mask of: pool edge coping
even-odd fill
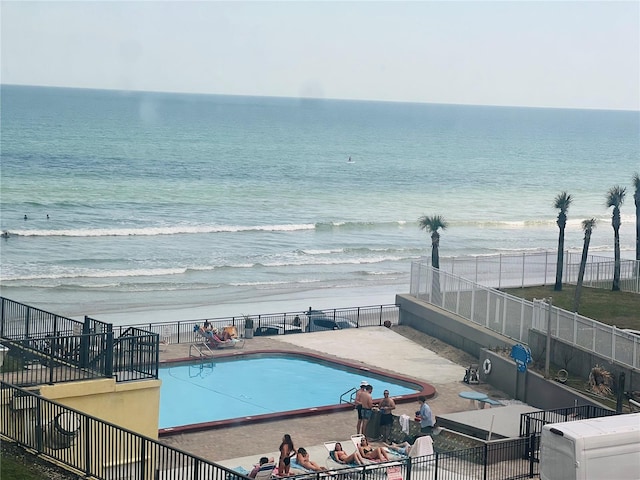
[[[331,413],[355,409],[352,403],[344,403],[293,410],[282,412],[240,417],[229,419],[198,423],[181,426],[158,429],[158,436],[162,437],[174,435],[243,425],[247,423],[260,423],[290,418]],[[428,399],[433,398],[437,392],[434,386],[426,382],[395,373],[389,373],[375,368],[367,367],[341,359],[308,352],[293,352],[286,350],[257,350],[249,352],[234,351],[206,358],[211,359],[250,356],[264,354],[277,354],[290,356],[305,357],[338,364],[357,370],[380,376],[389,377],[414,385],[421,389],[420,392],[393,397],[395,403],[409,403],[417,400],[419,396],[424,396]],[[195,360],[204,360],[204,358],[185,357],[167,360],[160,363],[161,366],[169,364],[191,362]],[[374,399],[374,403],[381,401],[382,397]]]

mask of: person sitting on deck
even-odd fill
[[[384,462],[389,461],[386,451],[379,447],[372,447],[369,443],[366,437],[363,436],[360,445],[358,446],[358,450],[361,456],[367,459],[371,460],[382,461]]]
[[[301,466],[309,470],[316,471],[323,471],[327,470],[325,467],[321,466],[314,462],[310,460],[309,453],[303,447],[297,448],[296,458],[296,462]]]
[[[346,464],[353,464],[364,465],[365,461],[357,450],[353,454],[349,455],[343,450],[340,442],[337,442],[332,453],[332,457],[336,462]]]
[[[248,475],[251,478],[256,478],[257,473],[262,470],[271,469],[272,471],[275,467],[274,462],[274,458],[261,457],[258,464],[254,466],[254,467]]]
[[[393,451],[399,453],[399,454],[408,456],[411,450],[412,446],[413,445],[408,442],[404,441],[403,443],[397,444],[392,443],[390,444],[385,444],[390,451]]]

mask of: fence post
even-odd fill
[[[476,256],[475,259],[475,283],[478,283],[478,256]]]
[[[44,430],[42,422],[42,406],[43,402],[41,398],[34,395],[34,396],[30,398],[36,398],[36,412],[35,439],[36,449],[38,453],[43,453],[43,440]]]
[[[498,288],[501,288],[501,283],[502,265],[502,254],[500,254],[499,257],[499,273],[498,284]]]
[[[106,342],[105,361],[104,372],[106,377],[113,377],[113,364],[114,360],[113,357],[114,339],[113,332],[112,328],[113,328],[112,324],[107,324]]]
[[[525,266],[526,256],[524,252],[523,251],[522,258],[522,271],[521,288],[524,288],[525,280]]]
[[[474,322],[475,314],[475,297],[476,289],[474,284],[472,287],[471,296],[470,320]]]
[[[87,415],[85,415],[85,431],[84,433],[85,445],[84,449],[85,453],[85,477],[89,477],[91,473],[91,442],[92,436],[90,430],[90,417]]]

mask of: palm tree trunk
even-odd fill
[[[619,228],[614,228],[614,275],[612,287],[612,291],[620,291],[620,274],[621,266],[620,251],[620,247]]]
[[[439,272],[439,253],[438,242],[434,242],[432,249],[432,265],[433,269],[432,276],[432,293],[431,297],[433,303],[439,306],[442,306],[442,296],[440,287]]]
[[[563,269],[564,239],[565,227],[560,227],[559,237],[558,242],[557,262],[556,271],[556,279],[554,289],[556,291],[562,291]]]
[[[585,235],[582,254],[579,270],[575,293],[573,309],[574,312],[578,312],[580,302],[581,292],[583,284],[583,280],[588,256],[588,252],[590,243],[590,239],[591,233],[586,231]]]

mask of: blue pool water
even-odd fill
[[[418,389],[389,377],[376,376],[368,372],[346,367],[336,363],[314,361],[302,357],[278,355],[261,355],[244,358],[215,359],[191,364],[180,364],[160,368],[159,376],[162,381],[159,424],[159,429],[251,416],[338,404],[342,394],[366,380],[372,385],[374,398],[381,398],[384,390],[389,389],[391,397],[417,393]]]

